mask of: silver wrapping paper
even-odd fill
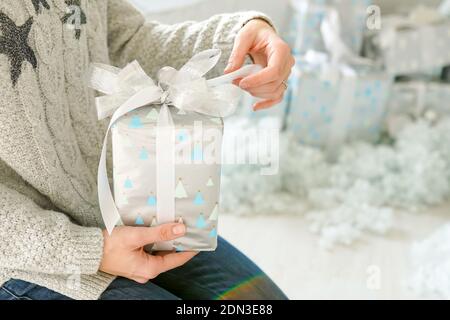
[[[215,118],[194,113],[179,112],[176,108],[170,108],[175,126],[175,142],[179,151],[176,156],[187,155],[191,162],[177,161],[175,166],[176,182],[175,200],[176,214],[175,222],[182,220],[188,229],[186,235],[173,243],[174,249],[180,251],[211,251],[216,249],[217,239],[220,181],[220,164],[223,127],[223,122],[221,118]],[[158,224],[156,208],[157,195],[156,184],[156,173],[158,169],[156,165],[156,123],[160,107],[148,106],[134,111],[118,120],[112,129],[113,165],[114,193],[116,204],[119,210],[123,224],[129,226],[151,227]],[[203,160],[205,150],[214,150],[215,159],[214,163],[208,164]],[[210,129],[220,133],[215,139],[205,133]]]

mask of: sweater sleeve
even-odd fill
[[[82,274],[93,274],[97,273],[101,260],[103,248],[103,238],[102,231],[97,228],[82,227],[72,223],[65,214],[40,207],[33,199],[24,196],[20,191],[22,184],[2,169],[0,179],[0,268],[42,273],[49,274],[70,274],[76,271]]]
[[[207,20],[200,22],[189,21],[173,25],[167,25],[151,21],[146,21],[141,13],[125,0],[108,0],[108,40],[111,60],[113,64],[121,67],[132,60],[137,60],[150,75],[154,76],[159,69],[165,66],[180,67],[195,54],[204,50],[214,48],[221,49],[223,54],[220,62],[213,71],[214,75],[222,74],[232,50],[235,38],[240,29],[250,20],[258,18],[266,20],[269,24],[273,25],[270,19],[262,13],[252,11],[227,14],[216,15]]]

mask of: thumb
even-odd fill
[[[228,64],[224,71],[226,74],[237,70],[243,66],[247,55],[249,52],[253,44],[254,37],[252,33],[246,32],[242,32],[235,38],[234,46],[229,59]]]
[[[170,223],[152,227],[141,227],[133,228],[133,232],[135,232],[133,239],[133,246],[137,248],[142,247],[146,245],[158,242],[174,240],[175,239],[184,236],[186,232],[186,228],[184,224],[178,223]]]

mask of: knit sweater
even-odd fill
[[[0,5],[0,265],[0,285],[12,278],[25,280],[48,288],[75,299],[97,299],[113,280],[113,276],[99,271],[103,250],[102,221],[97,198],[96,174],[102,142],[108,121],[97,122],[94,101],[95,93],[87,87],[85,79],[91,61],[122,66],[135,58],[152,77],[162,67],[168,65],[178,68],[196,53],[209,48],[221,48],[225,54],[213,73],[218,74],[223,70],[237,33],[248,20],[255,18],[268,18],[257,12],[218,15],[200,23],[190,22],[173,25],[165,25],[155,22],[146,22],[141,14],[125,0],[1,0]]]

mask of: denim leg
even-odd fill
[[[274,299],[286,300],[286,296],[267,275],[244,255],[225,240],[219,237],[217,250],[213,252],[202,252],[185,265],[178,268],[162,274],[155,279],[143,285],[127,279],[119,278],[114,281],[101,296],[100,300],[176,300],[183,299],[187,300],[238,299],[253,299],[257,300]],[[43,287],[20,280],[10,280],[0,287],[0,300],[66,300],[70,298]]]
[[[194,300],[199,299],[203,300],[222,299],[267,300],[265,299],[284,300],[288,299],[286,296],[268,276],[250,260],[243,254],[225,240],[219,237],[217,250],[214,252],[203,252],[199,254],[183,266],[160,275],[155,279],[152,282],[174,294],[184,300]]]
[[[102,295],[101,294],[100,300],[179,300],[179,298],[150,282],[144,285],[135,282],[124,278],[116,278]],[[20,280],[13,279],[6,282],[0,289],[0,301],[3,300],[73,300],[68,297],[41,286]]]
[[[21,280],[11,279],[4,284],[0,289],[0,300],[73,300],[65,296],[49,289]]]
[[[128,279],[122,278],[118,278],[114,280],[104,293],[101,295],[100,300],[179,300],[181,299],[171,293],[151,282],[149,282],[143,285]]]

